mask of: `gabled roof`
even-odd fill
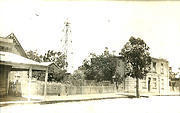
[[[44,62],[40,63],[40,64],[48,66],[48,73],[59,72],[59,71],[63,71],[62,68],[59,67],[56,63],[52,62]]]
[[[39,64],[45,65],[49,67],[51,67],[53,65],[58,69],[63,69],[59,67],[56,63],[52,62],[42,62]]]
[[[27,58],[27,56],[24,50],[18,40],[14,34],[15,33],[11,33],[11,34],[6,37],[6,38],[10,39],[14,39],[12,40],[17,44],[15,45],[19,45],[15,47],[19,47],[17,49],[21,50],[18,52],[20,52],[22,56]]]

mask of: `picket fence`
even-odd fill
[[[113,86],[115,85],[107,86],[74,86],[65,84],[50,82],[52,83],[47,83],[47,95],[73,95],[90,94],[94,94],[111,93],[115,92],[118,90]],[[44,82],[37,81],[31,84],[32,92],[33,95],[43,95],[44,91]]]
[[[92,85],[88,86],[77,86],[66,84],[59,83],[53,82],[48,82],[47,85],[47,95],[57,95],[61,96],[66,95],[74,95],[91,94],[96,94],[109,93],[113,93],[118,91],[122,91],[121,86],[119,86],[119,89],[116,88],[115,85],[105,86],[101,85],[101,86]],[[25,96],[27,96],[29,93],[28,88],[28,84],[16,83],[13,87],[9,88],[9,93],[10,91],[12,95]],[[44,95],[45,82],[41,81],[32,81],[31,83],[31,87],[30,89],[31,95]]]

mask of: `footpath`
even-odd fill
[[[23,98],[23,99],[19,97],[6,97],[9,98],[14,98],[12,99],[11,99],[7,100],[9,99],[2,101],[0,101],[0,107],[9,105],[24,104],[50,104],[64,102],[71,102],[86,101],[95,100],[108,99],[125,98],[133,98],[135,97],[134,94],[126,93],[109,93],[105,94],[94,94],[80,95],[76,95],[60,96],[47,96],[44,98],[43,96],[39,96],[31,97],[31,99],[29,102],[27,98]]]
[[[27,99],[27,96],[26,98],[20,97],[7,97],[6,99],[0,98],[0,107],[5,106],[11,105],[24,104],[51,104],[65,102],[74,102],[85,101],[96,100],[109,99],[126,98],[135,98],[135,93],[131,93],[118,92],[116,93],[97,94],[93,94],[79,95],[75,95],[59,96],[49,96],[49,95],[44,98],[44,96],[32,96],[30,100]],[[141,97],[146,97],[146,98],[154,95],[155,96],[180,96],[180,93],[176,94],[172,94],[172,93],[165,95],[160,95],[149,93],[145,93],[147,94],[141,94],[140,93]]]

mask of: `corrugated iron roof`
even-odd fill
[[[48,66],[54,63],[52,62],[41,62],[40,64]]]
[[[0,51],[0,62],[6,62],[4,63],[8,62],[13,63],[26,64],[35,65],[44,66],[48,66],[48,64],[45,64],[44,62],[44,64],[31,60],[21,56],[17,55],[13,53]]]

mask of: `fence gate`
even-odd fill
[[[21,87],[21,83],[17,81],[15,82],[9,82],[9,88],[8,95],[15,96],[21,96],[22,94]]]

